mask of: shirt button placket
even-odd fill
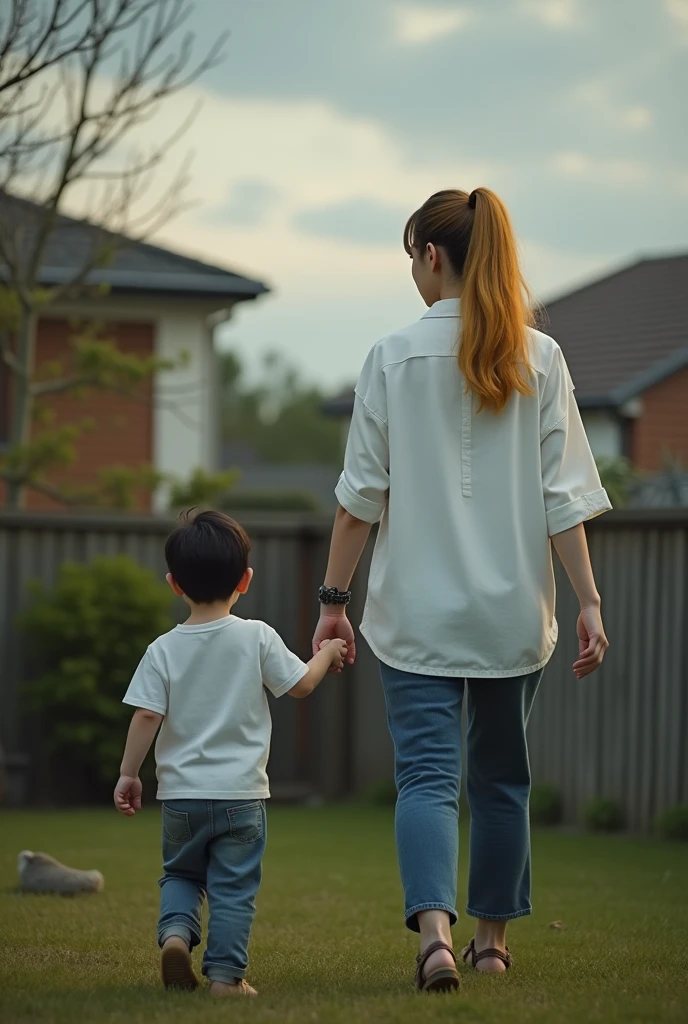
[[[471,464],[472,447],[472,404],[473,400],[472,393],[469,389],[465,387],[462,397],[462,420],[461,443],[461,467],[462,495],[469,499],[472,495]]]

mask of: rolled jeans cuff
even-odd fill
[[[219,982],[231,985],[236,983],[244,978],[246,974],[246,969],[238,968],[219,963],[210,962],[203,965],[202,973],[212,982]]]
[[[492,921],[509,921],[520,917],[529,916],[532,912],[532,907],[509,913],[500,915],[490,914],[483,912],[478,912],[466,906],[466,914],[474,918]]]
[[[449,904],[438,902],[420,904],[412,907],[405,912],[405,923],[407,928],[414,932],[419,933],[420,929],[417,918],[417,914],[424,911],[437,910],[446,912],[450,917],[450,926],[454,926],[458,919],[458,911]]]
[[[158,937],[158,943],[161,948],[170,937],[178,937],[185,941],[190,950],[199,945],[201,940],[200,936],[189,928],[188,920],[184,918],[180,918],[176,921],[166,922],[165,927],[159,930]]]

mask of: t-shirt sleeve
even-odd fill
[[[298,657],[290,651],[276,631],[264,625],[261,646],[261,666],[263,685],[276,697],[280,697],[293,688],[308,671],[308,666]]]
[[[549,535],[552,536],[572,528],[607,511],[612,507],[606,492],[602,487],[596,464],[593,457],[574,395],[574,387],[561,351],[557,350],[544,390],[541,405],[541,459],[543,491]]]
[[[356,390],[353,414],[347,444],[343,471],[335,491],[339,504],[357,519],[373,524],[380,520],[387,504],[389,488],[389,447],[384,372],[378,364],[377,350],[373,349],[365,363]]]
[[[153,657],[149,647],[139,664],[123,699],[123,703],[139,708],[153,711],[163,716],[167,714],[168,704],[168,689],[162,676],[155,666]]]

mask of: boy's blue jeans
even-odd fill
[[[201,942],[203,900],[207,892],[209,908],[208,942],[203,961],[203,972],[210,980],[232,984],[245,976],[248,962],[247,950],[250,932],[255,913],[255,898],[261,882],[261,865],[266,839],[266,817],[264,801],[179,800],[162,803],[164,876],[160,879],[161,901],[158,940],[161,946],[172,935],[183,937],[191,949]]]
[[[526,739],[526,725],[543,670],[523,677],[471,679],[467,680],[417,675],[380,665],[395,756],[395,773],[398,796],[396,811],[396,840],[405,901],[406,925],[418,932],[417,912],[432,909],[445,910],[456,923],[459,799],[462,762],[461,722],[463,697],[467,692],[467,793],[471,815],[470,860],[467,914],[484,919],[506,920],[530,914],[530,842],[529,815],[530,771]]]

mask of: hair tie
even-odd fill
[[[477,193],[476,189],[469,194],[468,200],[468,204],[470,208],[476,210]]]

